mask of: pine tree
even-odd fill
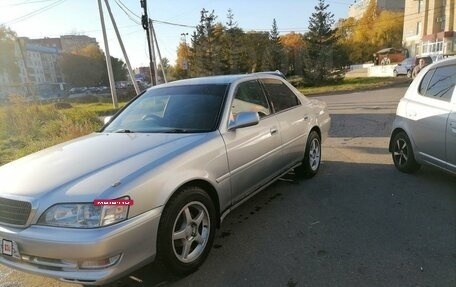
[[[307,43],[307,48],[305,70],[305,74],[309,81],[316,83],[321,83],[326,82],[332,79],[333,63],[333,54],[337,38],[335,31],[332,27],[335,23],[334,14],[328,11],[329,4],[325,4],[325,0],[319,0],[318,4],[315,7],[315,11],[309,19],[309,32],[307,32],[305,36]]]
[[[272,29],[269,35],[269,43],[266,58],[265,57],[266,62],[264,66],[269,70],[282,70],[282,64],[287,61],[284,61],[285,53],[283,47],[280,42],[280,39],[276,20],[273,19]]]
[[[240,63],[241,49],[242,45],[241,41],[244,33],[243,33],[242,29],[238,28],[237,23],[234,19],[233,11],[229,8],[227,16],[228,22],[226,22],[226,44],[225,46],[227,50],[225,54],[226,59],[228,64],[228,72],[233,74],[234,73],[239,73],[241,68]]]
[[[215,23],[216,17],[213,10],[210,14],[208,10],[203,9],[201,12],[200,24],[196,27],[196,31],[194,32],[192,36],[191,63],[192,67],[191,72],[191,76],[214,75],[213,62],[213,55],[214,35]]]

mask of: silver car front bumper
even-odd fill
[[[0,244],[12,246],[11,255],[0,254],[0,263],[12,268],[49,277],[53,277],[68,282],[90,285],[105,284],[129,273],[154,259],[156,254],[156,241],[159,222],[162,208],[157,208],[120,223],[105,227],[90,229],[60,228],[34,225],[22,229],[0,226]]]

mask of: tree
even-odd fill
[[[180,43],[177,49],[177,57],[175,66],[171,69],[170,78],[171,79],[183,79],[188,77],[190,68],[189,62],[190,56],[190,50],[184,38],[184,41]]]
[[[215,21],[217,17],[214,15],[214,11],[210,12],[204,9],[201,12],[200,22],[192,36],[192,46],[190,55],[191,69],[191,76],[214,75],[213,62],[213,56],[214,52],[213,48],[215,39],[214,38]]]
[[[96,86],[101,84],[106,85],[109,83],[105,55],[97,45],[93,44],[89,44],[80,49],[75,51],[72,53],[64,53],[60,60],[60,65],[65,76],[66,81],[75,86]],[[126,64],[120,59],[111,56],[111,61],[114,77],[116,81],[127,80],[127,73]]]
[[[352,60],[359,62],[363,62],[372,59],[372,55],[376,52],[378,47],[375,43],[374,37],[372,32],[376,21],[377,21],[377,6],[376,1],[370,1],[362,17],[359,19],[353,32],[353,36],[352,40],[354,45]]]
[[[281,44],[276,21],[277,20],[273,19],[272,29],[269,35],[269,45],[267,46],[266,55],[265,61],[266,59],[265,67],[269,70],[282,70],[282,66],[283,60],[285,56],[284,50]]]
[[[375,46],[380,49],[382,48],[393,47],[398,48],[402,47],[403,24],[404,18],[404,13],[402,12],[383,11],[379,14],[377,22],[376,20],[373,27],[374,41]]]
[[[376,1],[371,1],[363,15],[358,21],[353,18],[344,19],[340,21],[338,27],[338,32],[339,39],[338,43],[344,51],[351,51],[348,53],[349,62],[354,63],[361,63],[372,60],[374,53],[381,49],[390,47],[399,48],[402,46],[403,26],[403,12],[379,11],[377,9]]]
[[[111,56],[111,62],[113,71],[114,79],[117,81],[123,81],[127,80],[127,76],[128,72],[126,65],[126,64],[122,59],[114,57]],[[104,82],[108,83],[108,81],[106,81]]]
[[[251,73],[266,70],[262,65],[266,62],[265,57],[266,53],[264,52],[265,48],[269,45],[269,32],[248,32],[244,35],[243,46],[244,50],[243,55],[243,60],[246,64],[246,71]]]
[[[238,28],[237,24],[234,20],[234,14],[230,8],[227,15],[228,22],[226,22],[227,27],[226,28],[226,41],[227,45],[225,46],[228,51],[226,51],[225,56],[227,59],[229,73],[239,73],[242,69],[240,59],[241,61],[242,47],[242,40],[244,33],[242,29]]]
[[[302,74],[304,64],[304,60],[302,56],[304,52],[305,42],[303,35],[292,32],[280,37],[280,41],[286,53],[286,57],[288,61],[287,64],[287,75],[291,75]]]
[[[72,53],[64,53],[60,60],[60,65],[65,76],[66,81],[76,86],[95,86],[105,82],[107,74],[106,67],[104,64],[104,57],[102,52],[95,44],[89,44],[83,48]]]
[[[163,72],[164,72],[168,80],[171,68],[170,63],[169,65],[169,60],[165,57],[166,58],[162,58],[158,65],[157,75],[161,77],[163,76]]]
[[[16,36],[15,32],[8,28],[4,26],[0,26],[0,72],[7,76],[11,82],[19,82],[19,70],[18,66],[16,62],[15,49],[16,43]]]
[[[328,11],[329,4],[325,4],[325,0],[319,0],[318,4],[315,7],[315,11],[309,19],[309,31],[305,35],[307,46],[305,75],[312,83],[322,83],[332,79],[334,67],[333,64],[333,56],[335,45],[337,41],[337,36],[332,27],[335,22],[334,19],[334,14]]]

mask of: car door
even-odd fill
[[[439,166],[443,168],[447,168],[447,145],[449,118],[451,111],[451,99],[456,79],[456,66],[444,66],[429,70],[422,80],[418,88],[418,94],[414,98],[410,100],[407,106],[407,117],[409,120],[409,124],[411,131],[411,136],[414,140],[418,156],[430,163]]]
[[[446,149],[448,161],[449,170],[456,173],[456,91],[453,91],[452,110],[449,117],[447,128],[446,145]]]
[[[254,80],[250,80],[241,83],[236,87],[230,109],[230,119],[234,120],[238,113],[243,112],[256,111],[260,116],[260,120],[258,124],[253,126],[241,128],[234,130],[228,130],[222,134],[226,146],[232,187],[232,203],[234,204],[266,183],[278,174],[277,164],[280,158],[280,150],[281,138],[277,120],[273,114],[263,90],[258,81]]]
[[[267,79],[262,79],[261,81],[271,102],[278,121],[282,140],[281,149],[282,155],[280,161],[282,168],[287,168],[299,162],[303,159],[307,139],[310,128],[310,123],[312,115],[313,114],[311,108],[302,104],[294,92],[284,83],[281,80],[269,78]]]

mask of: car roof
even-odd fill
[[[257,73],[245,74],[227,75],[223,75],[203,77],[194,78],[179,80],[165,84],[167,86],[187,85],[210,84],[230,84],[238,80],[245,79],[273,78],[280,79],[284,79],[283,75],[276,74],[276,72],[261,72]],[[162,87],[165,85],[159,85],[158,87]]]

